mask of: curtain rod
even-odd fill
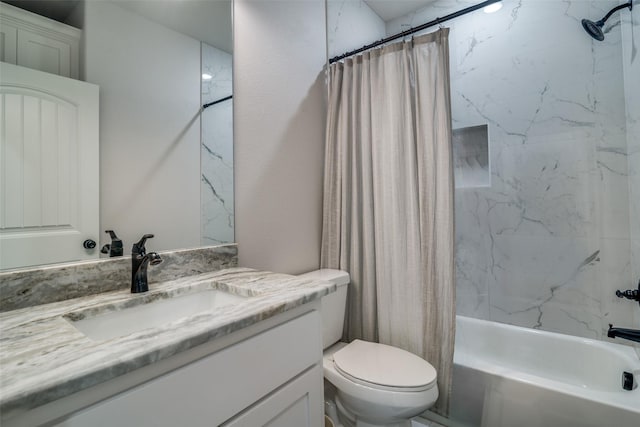
[[[216,104],[220,103],[233,98],[233,94],[229,96],[225,97],[209,103],[203,105],[202,108],[205,109]]]
[[[330,64],[365,51],[387,43],[396,39],[404,37],[434,26],[474,11],[500,1],[502,0],[487,0],[475,5],[465,8],[442,17],[409,29],[364,46],[360,48],[335,57],[331,58],[329,62]]]

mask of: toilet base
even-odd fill
[[[409,420],[402,421],[391,423],[374,423],[360,419],[348,410],[340,400],[339,396],[335,396],[335,404],[337,408],[339,421],[346,427],[411,427],[411,421]]]

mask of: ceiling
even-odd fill
[[[109,0],[131,11],[176,31],[202,41],[227,52],[232,52],[231,0]],[[72,10],[84,1],[106,1],[104,0],[2,0],[2,1],[60,22],[65,22]]]
[[[232,37],[231,6],[231,0],[115,0],[110,0],[138,14],[167,27],[230,53],[233,49]]]
[[[399,17],[411,12],[421,9],[434,2],[436,0],[364,0],[367,5],[385,22]]]
[[[181,33],[202,41],[227,52],[232,52],[231,1],[227,0],[108,0],[116,3],[136,13]],[[64,22],[73,9],[84,1],[105,1],[103,0],[1,0],[8,3],[58,21]],[[363,0],[385,22],[425,7],[436,0]]]
[[[80,2],[80,0],[61,0],[57,1],[45,0],[1,0],[4,2],[15,6],[49,18],[60,22],[64,22],[72,11]]]

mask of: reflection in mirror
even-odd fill
[[[233,111],[232,88],[232,55],[203,42],[202,47],[202,91],[203,111],[201,116],[202,124],[202,151],[201,155],[202,169],[202,245],[208,245],[232,242],[234,238],[233,159],[233,136],[232,115]]]
[[[233,241],[232,101],[230,99],[203,110],[202,105],[232,95],[231,64],[232,63],[231,0],[4,0],[0,2],[2,39],[4,40],[1,61],[99,86],[99,163],[90,167],[99,172],[99,188],[90,191],[100,196],[93,217],[99,225],[88,231],[75,231],[76,218],[56,226],[44,225],[73,237],[73,248],[81,248],[73,254],[50,240],[47,245],[24,244],[19,263],[0,266],[1,269],[98,257],[100,248],[111,241],[105,230],[114,230],[124,243],[124,254],[129,255],[132,243],[146,233],[154,233],[151,251],[187,248]],[[4,249],[7,235],[17,235],[16,230],[35,234],[29,223],[20,220],[5,228],[4,215],[0,216],[0,250]],[[14,212],[31,216],[47,216],[46,203],[40,203],[44,212],[35,215],[23,199],[35,199],[33,196],[13,198]],[[54,163],[43,151],[36,163],[24,158],[25,166],[49,170]],[[54,260],[36,256],[46,246],[68,257]],[[4,16],[16,9],[32,34],[19,26],[20,21]],[[76,32],[77,46],[63,46],[69,38],[67,31]],[[86,174],[77,173],[77,188],[87,187]],[[13,143],[2,133],[4,154]],[[6,161],[0,163],[2,180],[7,173]],[[55,198],[56,191],[41,191],[49,199]],[[51,181],[41,174],[31,181]],[[58,164],[54,167],[63,172],[66,168]],[[82,246],[89,239],[96,245]],[[20,172],[23,178],[36,176]],[[61,91],[60,88],[51,88],[53,94]]]

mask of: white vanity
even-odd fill
[[[0,335],[3,340],[0,362],[0,416],[3,427],[46,425],[61,426],[257,426],[266,424],[286,427],[321,426],[323,422],[323,388],[320,297],[336,290],[333,284],[237,267],[153,284],[149,293],[132,295],[124,289],[0,313]],[[135,316],[153,325],[102,339],[80,328],[80,322],[161,304],[191,295],[197,296],[212,290],[239,296],[205,311],[196,308],[190,315],[158,322],[141,311]],[[161,306],[168,312],[177,306]]]
[[[183,353],[173,359],[127,374],[126,384],[112,386],[120,392],[113,395],[107,384],[82,392],[82,396],[67,397],[69,408],[60,411],[66,413],[69,409],[76,413],[56,425],[68,427],[93,426],[123,426],[130,425],[159,427],[220,425],[231,426],[255,426],[269,424],[276,426],[314,426],[313,420],[322,420],[322,369],[318,359],[319,350],[319,314],[315,303],[307,305],[230,336],[222,342],[213,342]],[[74,411],[87,399],[98,402],[79,412]],[[55,402],[50,407],[59,407],[61,403]]]

